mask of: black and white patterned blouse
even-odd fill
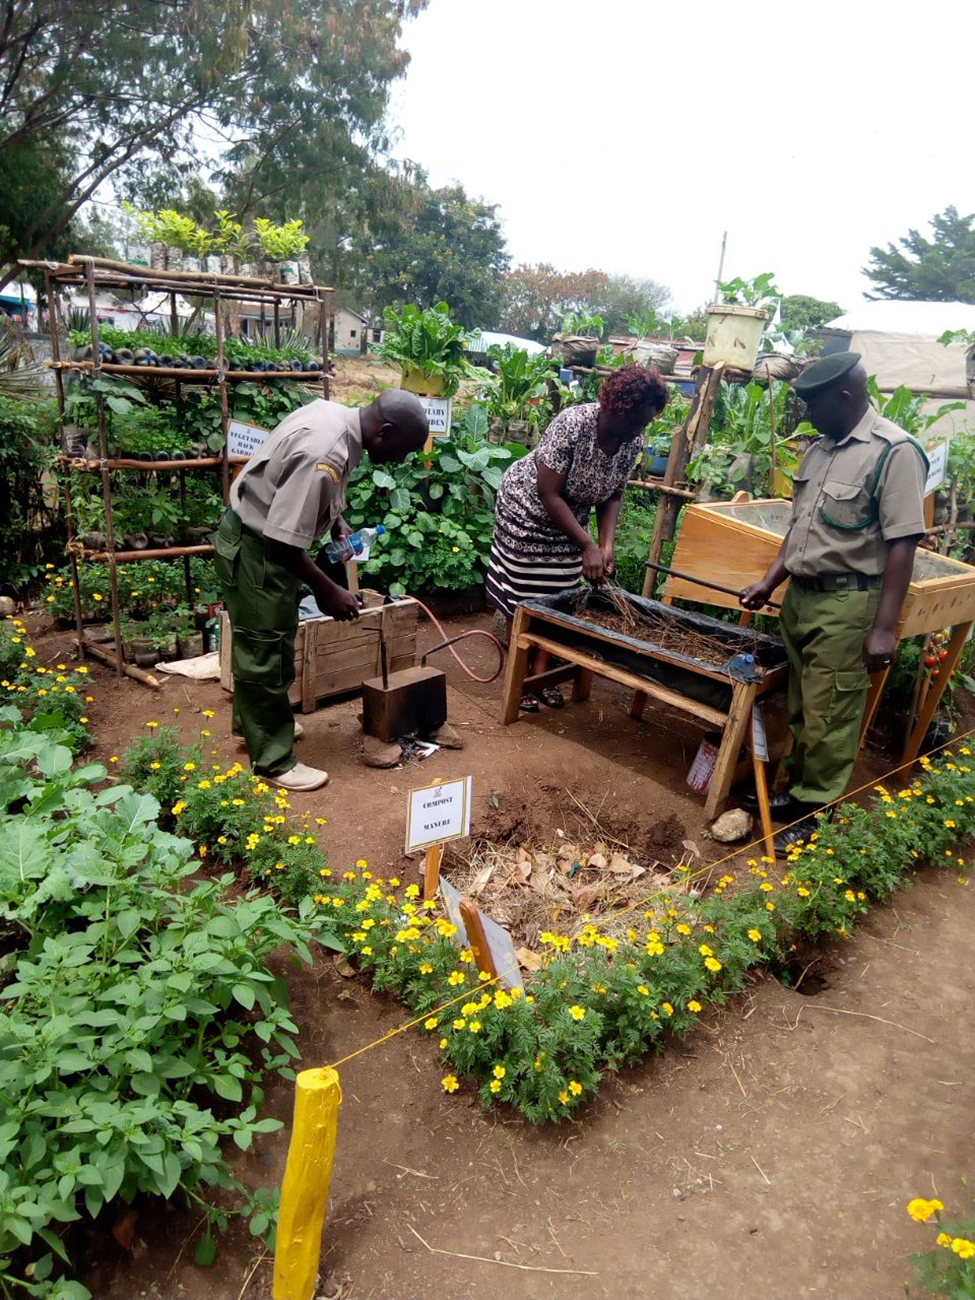
[[[598,402],[571,406],[552,419],[535,449],[508,469],[499,488],[496,504],[495,537],[505,552],[529,562],[570,563],[580,560],[580,549],[551,521],[538,491],[538,469],[542,464],[565,476],[564,498],[580,524],[587,529],[592,508],[624,489],[644,446],[642,437],[622,444],[614,456],[605,454],[597,443]]]

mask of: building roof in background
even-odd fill
[[[469,338],[467,351],[482,353],[487,351],[488,347],[495,345],[502,347],[509,343],[527,352],[531,355],[547,351],[547,347],[533,340],[521,338],[510,334],[486,331],[472,331]]]
[[[975,305],[962,303],[890,300],[864,301],[852,310],[826,323],[823,329],[853,332],[870,332],[919,336],[936,338],[948,330],[975,329]]]

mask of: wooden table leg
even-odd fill
[[[648,697],[646,693],[638,691],[635,692],[633,702],[630,709],[630,717],[636,720],[640,720],[642,718]]]
[[[509,725],[518,719],[521,699],[531,646],[531,642],[525,634],[529,618],[527,611],[521,606],[516,606],[510,639],[503,698],[503,725]]]
[[[704,814],[710,819],[717,815],[729,792],[742,745],[746,737],[757,692],[757,684],[739,682],[734,685],[730,711],[723,731],[722,740],[708,792]]]
[[[920,716],[913,730],[902,755],[902,763],[911,762],[917,757],[928,729],[940,703],[950,678],[956,667],[973,624],[970,622],[954,626],[947,648],[947,656],[939,665],[939,679],[929,689],[925,697]]]
[[[583,702],[590,698],[592,688],[593,674],[591,670],[580,666],[577,669],[574,677],[571,698],[574,703]]]

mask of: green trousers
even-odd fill
[[[232,669],[234,678],[233,730],[245,739],[253,770],[260,775],[278,776],[294,767],[294,718],[288,692],[295,679],[295,640],[298,623],[300,580],[268,555],[263,539],[243,526],[234,511],[228,508],[215,535],[215,565],[233,631]]]
[[[790,663],[788,710],[794,748],[787,762],[791,775],[790,790],[796,799],[820,805],[841,797],[849,781],[857,753],[860,727],[870,682],[861,658],[863,643],[872,625],[880,599],[880,590],[821,592],[806,589],[793,581],[788,588],[781,611],[780,629]]]

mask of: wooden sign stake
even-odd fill
[[[479,970],[488,974],[493,978],[498,975],[493,961],[478,909],[464,898],[459,904],[470,948]]]
[[[424,900],[430,900],[435,898],[438,891],[440,875],[440,870],[444,849],[444,844],[436,844],[427,849],[425,857],[424,876]]]

